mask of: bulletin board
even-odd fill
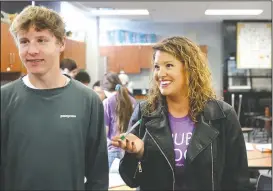
[[[244,69],[263,69],[272,67],[271,58],[271,23],[263,23],[259,22],[255,23],[249,22],[237,22],[237,54],[236,58],[237,64],[237,68]]]

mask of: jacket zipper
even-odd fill
[[[136,177],[137,169],[140,174],[142,171],[141,161],[138,161],[138,164],[135,171],[133,179],[134,178],[136,178]],[[143,142],[146,136],[146,131],[142,139]],[[140,129],[139,131],[139,136],[140,134]]]
[[[213,159],[213,151],[212,142],[211,145],[211,151],[212,165],[212,191],[214,191],[214,177],[213,172],[214,168],[213,163],[214,162]]]
[[[173,191],[174,191],[175,181],[175,176],[174,171],[171,165],[171,164],[166,156],[162,150],[153,137],[147,129],[146,130],[146,131],[152,139],[159,149],[160,151],[167,161],[171,169],[173,177]]]
[[[137,169],[140,174],[142,171],[141,161],[138,161],[138,164],[134,174],[134,178],[136,178],[136,177]]]
[[[212,173],[212,191],[214,191],[214,172],[213,174],[214,170],[214,167],[213,162],[214,164],[213,155],[213,146],[211,142],[211,155],[212,163],[211,167]],[[211,126],[211,121],[209,121],[209,126]]]

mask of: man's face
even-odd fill
[[[19,55],[29,74],[30,73],[40,75],[44,75],[50,72],[59,72],[59,62],[60,54],[64,49],[64,44],[58,42],[55,36],[47,29],[40,31],[35,30],[35,27],[31,27],[28,31],[19,31],[17,36]]]
[[[104,92],[101,87],[97,86],[94,86],[93,90],[98,94],[101,100],[104,100],[106,97],[104,93]]]

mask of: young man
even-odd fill
[[[65,49],[65,35],[64,22],[56,12],[43,7],[29,6],[24,9],[15,19],[12,24],[10,30],[17,43],[21,60],[27,69],[27,75],[1,87],[1,165],[0,190],[108,190],[108,162],[106,136],[104,124],[104,113],[102,104],[95,92],[70,77],[61,74],[60,67],[60,53]],[[87,182],[84,184],[85,177]]]

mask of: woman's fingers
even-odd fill
[[[126,151],[130,151],[129,152],[132,150],[131,141],[127,139],[126,140]]]
[[[111,144],[116,147],[119,147],[119,142],[117,141],[111,141]]]
[[[134,135],[130,134],[128,136],[127,135],[125,140],[121,140],[121,136],[124,134],[120,134],[122,135],[115,136],[112,138],[112,142],[111,142],[113,146],[118,147],[126,151],[127,152],[133,153],[137,153],[138,152],[136,143],[138,138]]]
[[[136,143],[132,142],[132,151],[133,153],[137,153],[137,149],[135,144]]]
[[[124,140],[123,142],[120,138],[118,141],[119,143],[119,147],[124,150],[126,149],[126,144]]]

